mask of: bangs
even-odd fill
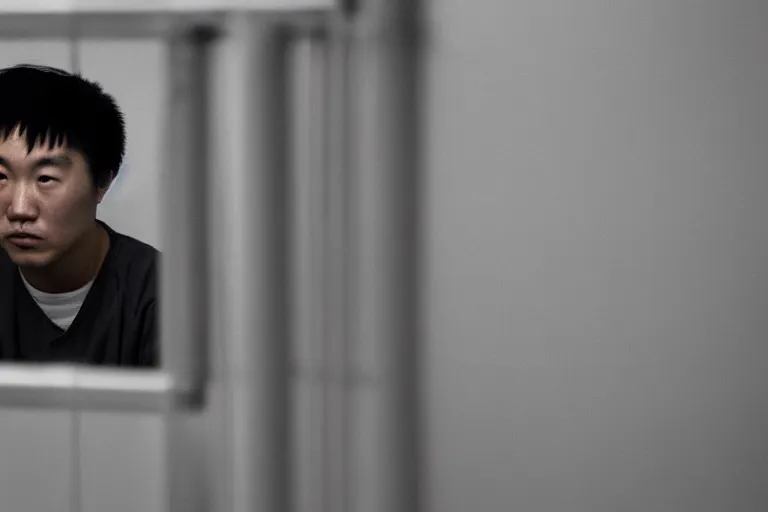
[[[53,130],[45,124],[24,124],[21,120],[12,126],[0,126],[0,141],[5,141],[15,133],[18,132],[19,136],[25,139],[27,150],[28,154],[36,147],[43,147],[49,150],[59,147],[68,146],[70,137],[62,130]]]

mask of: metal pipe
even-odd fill
[[[420,302],[419,259],[420,191],[418,141],[419,126],[418,69],[418,2],[414,0],[361,0],[357,5],[352,22],[354,27],[351,63],[353,92],[351,99],[355,125],[353,130],[356,168],[356,243],[359,248],[357,298],[357,335],[361,344],[372,346],[377,376],[376,400],[377,448],[376,511],[381,512],[416,512],[422,508],[423,471],[420,454],[421,413],[419,311]]]
[[[324,454],[328,412],[325,402],[328,384],[325,374],[326,295],[327,283],[326,264],[327,220],[325,215],[326,153],[325,141],[327,110],[326,102],[327,48],[326,34],[321,29],[298,31],[297,38],[291,42],[293,69],[290,79],[292,88],[291,115],[291,178],[292,230],[291,259],[293,263],[291,309],[293,313],[292,359],[294,458],[294,512],[306,511],[323,512],[327,487],[324,483],[327,477]]]
[[[112,411],[163,411],[171,406],[173,382],[168,375],[153,371],[119,371],[64,365],[0,364],[0,407],[15,406],[81,411],[105,410]]]
[[[208,324],[208,230],[207,187],[208,177],[208,49],[214,37],[214,31],[203,26],[188,28],[170,38],[169,45],[170,72],[169,79],[167,134],[168,143],[161,181],[163,202],[160,220],[165,247],[161,260],[160,279],[161,300],[160,305],[161,358],[163,369],[170,374],[179,393],[202,400],[208,373],[208,348],[207,344]]]
[[[228,201],[223,214],[226,227],[221,274],[228,298],[224,310],[228,346],[227,379],[230,393],[231,489],[233,512],[281,512],[290,509],[289,467],[290,453],[288,358],[289,344],[288,258],[287,253],[289,221],[286,187],[286,137],[285,30],[271,20],[243,15],[232,19],[228,31],[225,70],[229,106],[221,114],[227,116],[226,143],[231,160],[222,165]]]

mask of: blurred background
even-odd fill
[[[0,409],[0,511],[164,512],[174,510],[280,512],[635,512],[762,512],[768,508],[768,265],[768,170],[768,4],[759,0],[511,0],[395,2],[361,0],[346,21],[330,21],[322,31],[304,30],[288,46],[285,91],[291,107],[287,116],[285,238],[289,294],[283,342],[289,347],[288,390],[274,391],[285,402],[282,444],[260,453],[249,441],[251,421],[263,422],[265,413],[231,374],[254,376],[260,368],[238,367],[228,340],[251,335],[227,327],[228,298],[214,291],[211,390],[207,407],[178,421],[163,413],[80,412],[17,407]],[[116,229],[164,249],[160,185],[167,150],[163,121],[170,70],[163,40],[63,38],[0,41],[0,66],[29,62],[78,69],[113,94],[127,115],[128,153],[121,175],[106,198],[99,215]],[[251,132],[236,132],[233,120],[248,93],[229,84],[248,38],[247,28],[214,44],[211,73],[212,174],[248,164],[232,152],[243,151]],[[211,248],[213,268],[242,264],[242,260]],[[238,190],[220,173],[213,186],[220,199]],[[227,233],[230,212],[213,221],[213,232]]]

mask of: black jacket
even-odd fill
[[[34,300],[23,283],[18,269],[11,261],[6,252],[0,249],[0,361],[77,363],[91,365],[134,367],[153,367],[159,364],[158,327],[157,267],[159,263],[159,252],[151,246],[116,232],[102,222],[109,235],[110,247],[101,268],[76,317],[68,330],[64,331],[51,321]]]

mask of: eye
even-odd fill
[[[45,176],[40,176],[38,179],[39,182],[43,184],[52,183],[50,182],[59,181],[54,178],[50,176],[47,176],[43,175]]]
[[[7,179],[6,173],[0,172],[0,181],[3,181]]]

